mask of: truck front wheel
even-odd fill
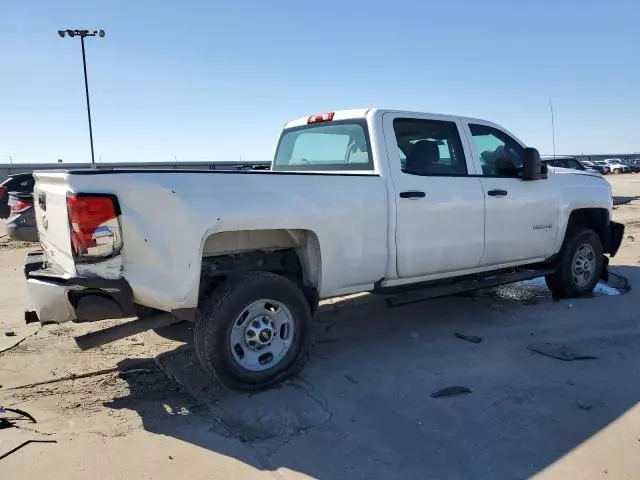
[[[567,237],[558,258],[558,265],[555,272],[545,277],[547,286],[555,297],[564,298],[578,297],[592,292],[601,276],[603,265],[603,248],[599,236],[591,229],[580,229]]]
[[[301,289],[293,282],[281,276],[268,272],[253,272],[237,278],[230,279],[216,289],[206,301],[196,321],[195,330],[195,346],[196,354],[204,369],[228,387],[237,390],[257,390],[269,387],[300,371],[307,357],[311,316],[310,307]]]

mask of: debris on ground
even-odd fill
[[[583,410],[587,411],[592,409],[592,405],[590,404],[578,401],[577,403],[576,401],[577,406],[582,410]]]
[[[26,411],[19,409],[0,407],[0,429],[11,428],[19,428],[18,421],[25,420],[31,423],[37,423],[36,419]],[[1,460],[22,448],[30,443],[58,443],[54,440],[28,440],[7,452],[0,455],[0,460]],[[11,413],[18,416],[4,416],[9,413]]]
[[[455,337],[466,341],[472,343],[476,344],[481,343],[483,339],[481,337],[473,335],[468,335],[459,333],[455,333]]]
[[[27,248],[32,248],[38,245],[32,242],[16,241],[6,238],[0,237],[3,240],[0,240],[0,250],[13,250]]]
[[[136,368],[135,369],[131,369],[123,371],[118,372],[118,376],[121,378],[125,379],[130,376],[138,374],[143,374],[156,373],[158,369]]]
[[[23,410],[0,407],[0,430],[10,428],[21,428],[16,422],[23,421],[28,421],[31,423],[38,423],[33,416],[27,412]],[[6,416],[7,413],[12,413],[18,416]]]
[[[10,408],[0,407],[0,415],[4,415],[8,412],[16,414],[27,419],[32,423],[37,423],[37,422],[33,416],[27,412],[23,410],[19,409],[14,409]],[[12,420],[5,417],[0,417],[0,420]]]
[[[0,354],[7,352],[18,347],[25,341],[32,336],[37,334],[38,330],[34,330],[30,333],[24,336],[20,339],[16,339],[13,344],[3,348],[0,348]]]
[[[620,292],[625,293],[629,292],[631,289],[628,279],[624,276],[617,273],[609,272],[609,284],[613,287],[620,291]]]
[[[532,344],[528,345],[527,349],[533,352],[552,358],[564,361],[585,360],[590,360],[597,359],[600,357],[575,351],[568,346],[563,344],[557,344],[546,342],[548,343]]]
[[[70,380],[74,380],[107,375],[113,373],[117,373],[121,378],[125,379],[129,375],[133,373],[149,373],[153,370],[143,369],[137,369],[120,371],[119,367],[113,367],[109,368],[99,370],[87,372],[79,374],[73,373],[69,375],[57,378],[45,380],[38,382],[16,386],[6,389],[9,390],[17,390],[26,389],[49,384],[64,382]],[[144,361],[144,363],[151,363],[148,361]]]
[[[346,374],[343,376],[349,381],[354,384],[358,384],[359,383],[357,379],[355,379],[352,375]]]
[[[472,393],[472,390],[466,387],[462,386],[450,386],[452,387],[447,387],[432,393],[430,396],[433,398],[437,398],[451,396],[466,394]]]
[[[28,440],[19,445],[11,450],[1,455],[0,456],[0,460],[4,459],[5,458],[15,452],[19,450],[25,446],[31,443],[57,443],[57,441],[55,440]]]

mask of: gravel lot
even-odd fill
[[[379,297],[365,295],[325,303],[318,316],[314,352],[302,376],[278,388],[254,396],[229,392],[210,381],[198,366],[189,343],[189,324],[180,325],[126,339],[85,353],[76,349],[72,336],[96,328],[91,325],[25,326],[22,318],[29,301],[21,269],[28,248],[1,238],[0,246],[0,405],[27,410],[38,423],[19,422],[20,428],[0,429],[0,456],[26,440],[44,440],[58,443],[33,443],[0,460],[2,479],[62,479],[219,478],[438,478],[595,478],[638,479],[640,470],[640,320],[638,291],[579,300],[553,301],[544,289],[515,287],[391,308]],[[622,250],[612,262],[614,272],[640,286],[640,174],[610,178],[616,197],[615,218],[627,225]],[[466,387],[466,394],[433,398],[432,393],[448,387]],[[566,362],[540,353],[580,357]],[[478,336],[480,343],[466,341],[455,334]]]

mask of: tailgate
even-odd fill
[[[43,171],[34,173],[36,183],[34,189],[34,206],[37,226],[40,242],[45,254],[47,261],[56,265],[69,274],[75,274],[75,266],[72,252],[69,223],[66,202],[66,194],[70,190],[68,180],[69,174],[65,172],[58,172]]]

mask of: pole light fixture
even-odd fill
[[[58,34],[61,38],[65,38],[67,36],[73,38],[77,36],[80,37],[81,43],[84,77],[86,101],[88,118],[89,132],[91,151],[91,162],[92,168],[95,168],[95,161],[93,139],[90,105],[88,83],[86,61],[84,39],[87,37],[93,37],[97,36],[101,38],[105,36],[105,30],[94,30],[92,31],[88,30],[68,29],[66,30],[58,30]]]

